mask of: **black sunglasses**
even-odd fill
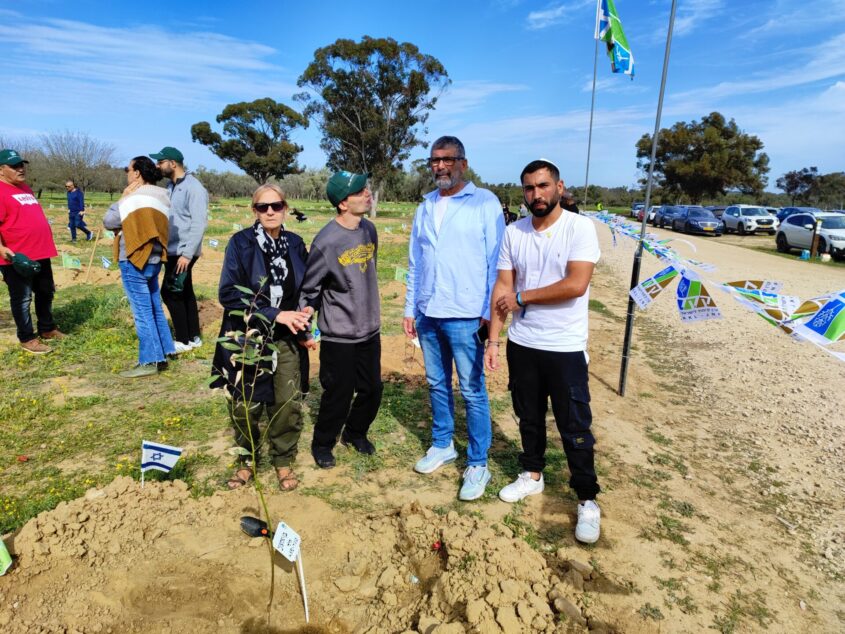
[[[255,203],[252,208],[259,213],[266,213],[270,209],[276,212],[280,212],[286,209],[287,205],[285,201],[277,201],[279,202],[265,203]]]

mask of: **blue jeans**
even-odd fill
[[[133,313],[137,335],[139,340],[139,364],[148,364],[166,360],[166,355],[175,352],[174,342],[162,308],[158,278],[161,267],[160,263],[146,265],[140,271],[128,260],[119,262],[123,285]]]
[[[453,360],[457,370],[460,390],[466,406],[467,431],[468,437],[467,466],[485,465],[492,438],[491,421],[483,367],[484,348],[477,334],[480,319],[430,318],[423,315],[416,318],[416,327],[424,358],[426,376],[429,386],[433,418],[432,427],[432,442],[435,447],[444,448],[450,444],[454,431],[454,402],[452,388],[452,370]]]
[[[77,229],[81,230],[85,233],[87,238],[91,236],[91,232],[87,227],[82,216],[77,212],[69,212],[69,221],[68,226],[70,230],[72,240],[77,240]]]

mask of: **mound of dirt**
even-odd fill
[[[311,625],[306,627],[296,568],[277,554],[274,558],[276,589],[269,627],[265,625],[271,566],[265,540],[249,538],[239,530],[239,516],[256,513],[254,491],[219,492],[208,498],[192,499],[183,481],[148,483],[143,489],[131,478],[121,477],[102,489],[90,489],[85,496],[33,518],[8,544],[18,560],[12,571],[0,579],[0,626],[5,633],[198,632],[419,632],[423,634],[461,632],[552,632],[585,630],[589,619],[579,605],[582,592],[602,582],[589,564],[566,559],[565,552],[547,560],[501,524],[452,512],[442,516],[416,502],[377,514],[359,515],[338,512],[318,500],[296,494],[289,496],[271,495],[272,513],[300,531],[310,601]],[[590,629],[607,630],[600,622],[590,619]]]

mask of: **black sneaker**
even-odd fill
[[[323,469],[330,469],[336,466],[335,459],[330,448],[312,446],[312,455],[314,458],[317,465]]]
[[[164,361],[160,361],[156,362],[156,365],[159,372],[168,370],[169,366],[168,361],[166,360]]]
[[[359,453],[367,455],[372,455],[376,453],[376,450],[374,446],[366,437],[358,438],[352,438],[341,435],[341,444],[348,447],[350,445],[356,449]]]

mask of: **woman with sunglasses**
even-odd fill
[[[287,209],[284,192],[275,184],[266,184],[257,188],[252,197],[252,208],[255,219],[253,226],[235,233],[226,248],[219,286],[219,300],[224,309],[219,338],[214,355],[212,374],[217,377],[211,387],[224,387],[228,398],[228,409],[237,444],[242,450],[238,466],[228,485],[232,490],[248,484],[253,478],[252,453],[257,459],[261,438],[258,424],[263,414],[267,420],[268,453],[282,491],[291,491],[299,485],[293,468],[303,423],[300,384],[300,349],[297,337],[308,327],[309,315],[297,310],[297,301],[306,266],[307,252],[302,238],[284,229]],[[253,347],[257,357],[273,357],[253,365],[241,361],[246,347]],[[254,328],[262,339],[245,338],[240,334],[248,331],[254,335]],[[264,344],[272,342],[275,350]]]
[[[163,177],[152,160],[144,155],[130,160],[129,166],[125,168],[127,184],[120,199],[109,208],[103,220],[105,228],[120,233],[114,244],[114,257],[118,261],[123,285],[133,313],[139,344],[138,365],[119,374],[125,378],[135,378],[154,375],[167,367],[166,356],[175,352],[173,339],[162,308],[158,278],[162,263],[167,258],[168,228],[170,208],[170,200],[166,190],[154,184]]]

